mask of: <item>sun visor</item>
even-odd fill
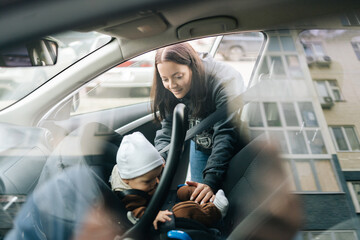
[[[116,25],[103,29],[103,32],[112,35],[114,35],[129,39],[135,39],[152,36],[163,32],[168,28],[167,24],[161,16],[157,15],[152,15],[140,18],[127,22]]]
[[[181,26],[177,30],[177,35],[179,40],[182,40],[197,37],[220,33],[229,32],[236,30],[238,26],[237,20],[231,17],[223,16],[219,17],[215,17],[203,19],[192,21]]]

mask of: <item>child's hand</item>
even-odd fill
[[[159,212],[157,216],[153,222],[153,225],[156,231],[158,228],[157,223],[159,222],[163,222],[163,223],[167,221],[171,221],[170,215],[173,215],[173,213],[167,210],[163,211],[159,211]]]

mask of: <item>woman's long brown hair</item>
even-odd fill
[[[157,65],[163,62],[172,62],[188,66],[192,72],[191,88],[189,92],[192,106],[192,116],[197,117],[205,117],[208,113],[208,108],[207,103],[209,100],[207,83],[205,85],[205,75],[203,63],[195,50],[187,43],[180,43],[160,49],[156,52],[155,59],[155,69],[153,83],[150,96],[152,100],[152,111],[155,117],[155,121],[159,122],[164,119],[166,114],[172,114],[174,108],[179,101],[172,93],[163,86],[162,80],[157,69]],[[160,115],[156,115],[157,111],[159,111]]]

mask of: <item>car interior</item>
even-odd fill
[[[345,14],[359,13],[360,1],[293,1],[289,0],[251,1],[226,0],[222,1],[180,1],[158,0],[116,1],[106,0],[40,1],[28,2],[20,0],[15,3],[0,3],[0,56],[7,49],[49,36],[70,31],[86,34],[90,32],[108,36],[101,46],[88,52],[59,70],[15,100],[6,103],[0,112],[0,193],[3,204],[0,210],[0,239],[17,239],[21,236],[13,230],[23,229],[24,239],[81,239],[79,231],[90,209],[94,206],[102,205],[116,225],[105,225],[116,233],[118,239],[307,239],[295,237],[303,226],[303,207],[298,197],[290,192],[291,185],[278,150],[259,129],[251,131],[247,128],[249,122],[261,121],[255,104],[250,103],[268,89],[269,82],[263,81],[276,75],[277,59],[271,57],[271,41],[274,31],[282,37],[305,31],[326,29],[331,30],[344,29],[339,18]],[[247,88],[228,111],[237,113],[241,142],[238,153],[231,159],[222,185],[229,202],[229,212],[218,227],[209,228],[188,219],[176,219],[170,224],[163,224],[159,231],[153,231],[152,222],[159,210],[167,208],[175,203],[174,197],[178,185],[187,181],[189,162],[189,141],[185,141],[188,128],[187,115],[184,105],[180,104],[175,108],[169,155],[158,187],[143,217],[135,225],[128,221],[125,208],[111,191],[109,180],[123,136],[139,131],[153,144],[156,132],[161,126],[154,121],[147,87],[136,92],[135,103],[118,103],[115,98],[103,99],[110,91],[121,92],[120,88],[100,89],[101,83],[98,79],[120,65],[158,49],[173,44],[186,41],[193,41],[201,47],[201,42],[208,38],[206,53],[215,57],[223,36],[254,32],[261,41],[246,73]],[[277,126],[278,119],[272,111],[267,120],[267,125]],[[308,112],[314,111],[306,103],[295,109],[307,108]],[[96,101],[102,101],[107,106],[97,109]],[[360,24],[346,28],[356,31],[360,30]],[[27,219],[28,226],[19,224],[20,219]],[[38,63],[37,69],[53,67]],[[271,103],[264,106],[265,112],[272,107]],[[288,85],[278,88],[286,93]],[[83,106],[96,110],[83,111]],[[84,98],[89,99],[88,105],[84,105]],[[266,71],[263,63],[269,61]],[[32,218],[26,218],[28,213],[32,214]],[[242,58],[239,63],[246,64]]]

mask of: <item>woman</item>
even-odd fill
[[[155,141],[155,147],[159,151],[170,143],[172,124],[172,112],[177,103],[181,102],[185,104],[189,110],[189,123],[191,128],[218,108],[227,105],[228,99],[241,93],[243,89],[243,81],[240,73],[224,63],[213,61],[209,56],[201,56],[187,43],[175,44],[158,50],[155,57],[155,70],[153,86],[151,96],[153,101],[152,108],[156,121],[161,121],[162,127],[156,134]],[[234,155],[236,147],[237,133],[232,123],[233,113],[228,118],[220,121],[201,133],[197,134],[191,142],[190,159],[191,180],[188,184],[197,187],[190,199],[202,203],[214,200],[214,194],[221,186],[222,180],[230,159]],[[163,158],[166,159],[168,153],[162,153]]]

